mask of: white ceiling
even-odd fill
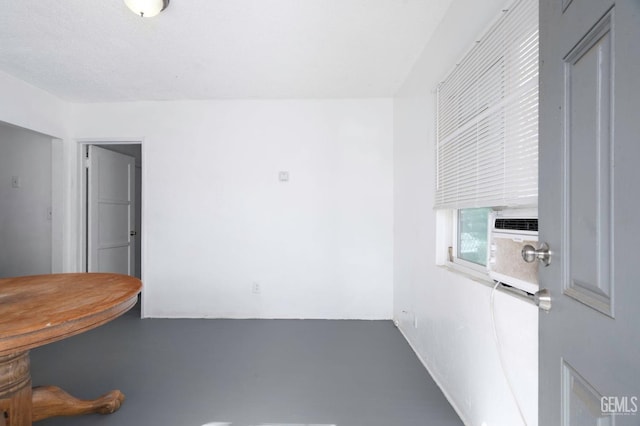
[[[308,98],[385,97],[395,95],[452,0],[172,0],[167,10],[153,18],[142,19],[130,12],[121,0],[0,0],[0,70],[30,83],[66,100],[83,102],[233,98]]]

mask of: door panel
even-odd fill
[[[613,416],[602,413],[601,406],[602,395],[595,389],[572,367],[567,362],[563,361],[562,378],[563,395],[562,396],[565,414],[562,425],[579,426],[613,426]]]
[[[134,204],[135,179],[134,158],[126,155],[114,152],[95,146],[88,146],[89,159],[88,164],[88,212],[87,216],[88,230],[87,254],[88,264],[88,272],[112,272],[133,275],[134,256],[133,241],[130,231],[135,229]]]
[[[564,173],[564,199],[563,220],[565,231],[563,252],[568,254],[563,265],[567,275],[564,280],[564,293],[589,306],[613,317],[612,294],[614,285],[611,266],[612,247],[611,239],[614,228],[611,218],[613,188],[612,183],[611,153],[613,149],[611,119],[613,115],[612,93],[613,85],[612,39],[611,26],[614,13],[611,9],[565,58],[564,99],[565,123],[564,145],[565,156]]]
[[[129,204],[121,201],[103,201],[98,202],[97,211],[98,235],[100,247],[119,245],[126,246],[129,242],[129,232],[128,228],[129,214]]]
[[[125,246],[103,247],[98,251],[97,266],[95,270],[90,272],[111,272],[124,273],[129,270],[130,259],[129,248]]]
[[[542,0],[540,11],[540,139],[539,208],[540,240],[548,242],[552,252],[552,264],[539,270],[540,286],[551,290],[552,310],[539,316],[539,425],[640,425],[640,281],[637,277],[640,234],[640,191],[637,170],[640,160],[640,83],[640,0],[598,1],[580,1]]]

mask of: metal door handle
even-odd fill
[[[130,231],[130,236],[135,236],[137,235],[137,231]]]
[[[524,261],[528,263],[532,263],[537,259],[545,266],[549,266],[551,258],[551,252],[547,243],[543,242],[538,249],[537,249],[531,245],[525,245],[522,249],[521,254]]]
[[[548,312],[551,308],[551,296],[549,290],[545,289],[541,289],[534,294],[534,301],[536,305],[542,310]]]

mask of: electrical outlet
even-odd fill
[[[257,282],[253,282],[252,285],[252,293],[255,294],[260,294],[261,292],[261,288],[259,283]]]
[[[19,176],[12,176],[11,179],[11,187],[16,189],[21,187],[21,181]]]

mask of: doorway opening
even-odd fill
[[[79,141],[79,170],[81,222],[80,226],[79,257],[80,269],[86,272],[111,272],[127,274],[142,279],[143,275],[144,218],[143,199],[143,156],[142,141],[130,140],[92,140]]]

